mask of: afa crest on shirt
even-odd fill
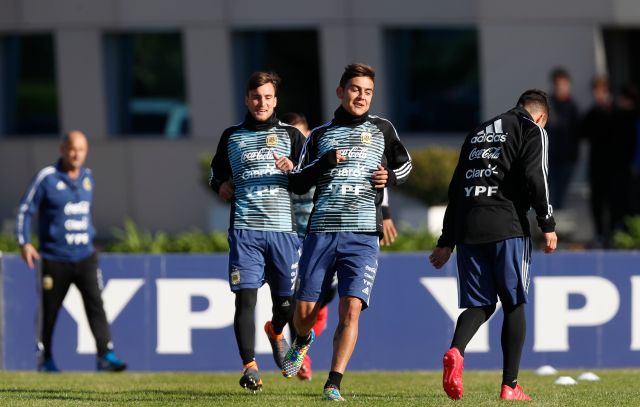
[[[240,283],[240,272],[237,268],[233,267],[232,272],[230,274],[231,283],[232,285],[236,285]]]
[[[372,140],[372,134],[369,132],[362,132],[360,136],[361,142],[364,144],[371,144]]]
[[[54,285],[54,281],[52,276],[48,275],[44,275],[42,278],[42,289],[45,290],[52,290]]]
[[[278,138],[277,134],[273,133],[275,134],[270,134],[266,136],[266,143],[268,147],[273,147],[277,146],[278,142]]]
[[[92,187],[92,184],[90,179],[89,178],[85,178],[82,183],[83,187],[86,191],[91,191]]]

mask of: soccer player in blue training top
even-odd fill
[[[244,369],[239,385],[253,392],[261,389],[262,383],[255,357],[255,333],[254,314],[258,289],[267,281],[270,287],[273,304],[273,317],[264,327],[272,347],[274,359],[280,369],[288,346],[283,333],[283,328],[291,319],[293,311],[293,295],[297,273],[299,243],[293,220],[288,175],[301,151],[305,138],[295,127],[282,123],[276,118],[277,90],[280,79],[275,73],[256,72],[249,78],[246,89],[245,101],[248,111],[243,122],[227,129],[223,132],[211,165],[210,185],[224,201],[232,201],[229,234],[230,251],[229,256],[229,281],[231,289],[236,294],[234,325],[237,342]]]
[[[444,354],[443,387],[449,397],[457,400],[463,396],[462,374],[465,348],[479,328],[495,312],[497,299],[501,299],[504,316],[501,340],[503,355],[503,376],[500,398],[511,400],[530,400],[517,382],[520,360],[526,332],[525,309],[529,284],[530,250],[530,229],[527,213],[531,207],[535,210],[538,225],[544,234],[546,254],[555,251],[557,244],[555,225],[549,200],[547,154],[547,135],[544,129],[549,111],[546,93],[538,90],[528,90],[520,96],[516,107],[482,124],[471,132],[464,141],[458,163],[449,187],[449,201],[444,218],[442,234],[429,260],[438,270],[447,262],[453,249],[457,246],[459,306],[466,309],[459,316],[450,349]]]
[[[290,378],[298,373],[308,349],[315,337],[312,327],[322,304],[323,295],[330,287],[333,277],[337,272],[339,300],[339,322],[335,333],[331,370],[323,391],[323,399],[342,401],[340,390],[341,380],[356,343],[360,312],[368,306],[377,270],[377,259],[383,224],[380,206],[385,186],[398,184],[406,180],[411,169],[410,158],[390,121],[368,114],[374,91],[374,69],[364,64],[351,64],[346,67],[336,92],[341,102],[332,121],[314,130],[305,144],[300,165],[290,176],[290,186],[294,193],[302,194],[315,184],[314,209],[310,219],[300,261],[300,277],[294,321],[297,337],[286,355],[283,365],[283,375]]]
[[[83,166],[88,152],[88,140],[81,131],[71,131],[64,135],[60,149],[61,157],[55,165],[48,166],[38,172],[21,200],[16,223],[16,233],[22,256],[29,268],[34,268],[35,261],[42,258],[40,265],[40,281],[42,313],[39,349],[41,353],[38,370],[46,372],[58,372],[52,353],[52,337],[57,316],[70,285],[75,284],[82,296],[89,324],[96,342],[98,354],[97,369],[103,371],[123,371],[127,366],[113,354],[110,329],[104,310],[101,296],[102,278],[99,274],[97,255],[92,244],[95,231],[92,222],[93,179],[91,171]],[[39,251],[30,243],[30,231],[32,216],[39,212]]]
[[[301,242],[303,241],[307,231],[309,218],[313,209],[313,198],[315,191],[315,187],[312,187],[308,192],[302,195],[292,194],[292,202],[294,214],[296,222],[296,231]],[[397,236],[397,232],[391,216],[387,188],[385,188],[381,206],[383,221],[383,236],[381,240],[381,245],[391,245]],[[319,300],[320,306],[320,310],[317,315],[313,330],[318,338],[326,328],[328,320],[328,305],[333,299],[337,293],[337,286],[333,283],[330,289],[326,292],[324,297]],[[298,128],[305,137],[311,133],[305,116],[299,113],[289,112],[282,115],[282,121]],[[312,361],[308,352],[304,358],[302,365],[297,375],[300,380],[311,380],[313,375],[312,366]],[[291,325],[292,337],[296,337],[295,328]]]

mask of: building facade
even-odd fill
[[[100,236],[107,237],[129,217],[145,229],[175,232],[196,228],[226,227],[227,209],[206,190],[198,161],[203,154],[213,155],[222,129],[243,119],[243,82],[254,69],[276,69],[284,77],[279,113],[302,106],[314,126],[330,118],[337,105],[335,87],[344,66],[352,62],[367,62],[378,70],[373,111],[399,124],[400,135],[412,146],[458,138],[473,122],[511,107],[522,90],[533,87],[549,89],[549,70],[564,65],[573,75],[576,98],[584,109],[590,102],[589,80],[597,73],[615,73],[618,81],[633,80],[634,26],[640,25],[640,3],[633,0],[541,0],[533,4],[503,0],[393,0],[258,1],[252,0],[123,0],[101,1],[73,0],[0,0],[0,185],[0,225],[10,230],[18,202],[31,176],[58,156],[58,134],[71,129],[82,129],[90,138],[89,166],[93,169],[96,181],[94,217]],[[449,121],[448,114],[469,119]]]

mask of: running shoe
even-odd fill
[[[301,368],[304,358],[315,338],[315,334],[312,328],[309,335],[310,335],[308,343],[303,345],[299,344],[299,337],[294,340],[292,345],[287,352],[283,361],[282,372],[283,376],[289,378],[296,376]]]
[[[54,358],[48,357],[50,358],[45,358],[40,361],[37,368],[38,372],[57,373],[61,372],[56,365],[53,359]]]
[[[271,321],[267,321],[264,326],[264,330],[268,337],[272,350],[274,360],[279,369],[282,369],[282,363],[285,356],[289,347],[289,346],[284,336],[284,333],[276,334],[273,329]]]
[[[341,395],[339,389],[333,386],[328,386],[323,389],[323,394],[322,396],[323,400],[332,401],[345,401],[345,400]]]
[[[462,374],[464,366],[464,359],[457,348],[450,348],[445,354],[443,358],[443,388],[450,399],[457,400],[461,399],[463,395],[463,387]]]
[[[127,369],[127,365],[115,355],[115,353],[109,350],[103,357],[98,357],[97,362],[97,371],[108,372],[119,372],[123,371]]]
[[[257,362],[253,361],[243,366],[244,370],[239,382],[240,386],[250,391],[255,394],[258,391],[262,391],[262,381],[258,369]]]
[[[511,388],[511,387],[503,383],[501,390],[500,398],[504,400],[517,400],[528,401],[532,400],[531,397],[525,394],[520,384],[517,384],[515,388]]]

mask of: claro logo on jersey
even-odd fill
[[[252,170],[246,170],[242,173],[241,177],[243,180],[247,180],[271,175],[282,174],[282,171],[274,167],[275,168],[271,168]]]
[[[263,148],[257,151],[251,151],[243,153],[242,156],[241,161],[244,162],[260,161],[273,160],[273,153],[272,149],[268,148]]]
[[[364,175],[365,171],[359,162],[355,168],[350,167],[346,167],[339,168],[339,167],[331,169],[330,174],[333,177],[360,177]]]
[[[86,231],[89,227],[89,220],[87,216],[83,216],[81,220],[73,219],[69,219],[64,222],[64,226],[67,231]]]
[[[502,147],[490,147],[488,148],[475,148],[470,152],[469,156],[469,160],[482,159],[498,159],[502,152]]]
[[[478,132],[475,136],[471,138],[470,142],[471,144],[482,143],[504,143],[507,138],[507,134],[503,133],[502,126],[502,119],[498,119],[492,124],[486,127],[485,130]]]
[[[496,171],[497,166],[493,166],[489,165],[487,168],[483,169],[477,169],[479,168],[472,169],[468,169],[465,173],[465,178],[467,179],[480,178],[489,177],[493,175],[494,174],[498,174],[498,171]]]

